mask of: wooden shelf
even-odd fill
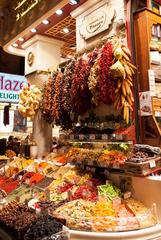
[[[138,90],[139,92],[150,91],[149,77],[148,70],[154,68],[151,68],[150,57],[150,44],[152,36],[151,30],[153,25],[156,24],[160,24],[161,26],[161,17],[159,14],[155,13],[152,10],[145,8],[135,13],[134,14],[134,28],[135,46],[136,54],[137,76]],[[153,116],[144,117],[140,117],[141,134],[140,138],[140,142],[147,144],[149,144],[159,146],[161,145],[161,132],[158,124],[155,117],[155,110]],[[161,106],[161,99],[159,98],[155,99],[154,97],[153,102],[153,108],[154,110],[157,106],[157,111],[159,106]],[[158,81],[161,82],[161,80]]]

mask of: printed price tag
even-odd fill
[[[108,140],[108,135],[107,134],[103,134],[102,136],[102,140]]]
[[[152,168],[156,167],[156,162],[153,160],[151,160],[150,163],[150,168]]]
[[[29,184],[30,183],[30,179],[28,177],[25,181],[26,184]]]
[[[117,207],[118,209],[121,204],[121,198],[117,197],[112,200],[113,204],[113,206],[116,210]]]
[[[36,208],[36,213],[38,216],[41,212],[41,208]]]
[[[74,140],[74,135],[70,135],[70,140]]]
[[[120,169],[120,164],[116,162],[116,163],[113,164],[113,168],[116,169]]]
[[[79,140],[84,140],[84,135],[82,134],[79,135]]]
[[[131,197],[131,192],[125,192],[124,195],[124,199],[127,199]]]
[[[42,172],[43,170],[42,166],[41,168],[40,166],[38,169],[39,172]]]
[[[90,134],[89,137],[90,140],[95,140],[95,134]]]
[[[117,140],[123,140],[123,135],[119,134],[117,134],[115,135]]]
[[[22,175],[19,175],[19,180],[20,180],[24,177]]]
[[[106,177],[109,177],[110,176],[110,172],[107,170],[105,170],[104,173]],[[109,183],[107,179],[106,182],[107,185]]]

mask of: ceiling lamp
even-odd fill
[[[57,11],[56,9],[56,14],[58,15],[62,15],[63,14],[63,10],[62,9],[58,9]]]
[[[70,4],[72,5],[76,5],[76,4],[80,3],[80,0],[70,0]]]
[[[20,37],[18,40],[21,42],[25,41],[24,40],[24,38]]]
[[[43,20],[42,22],[44,25],[48,25],[49,24],[49,20],[45,20],[47,19]]]
[[[69,29],[66,27],[64,27],[63,30],[63,32],[67,34],[68,32],[69,34]]]
[[[12,47],[13,46],[14,47],[18,47],[18,44],[17,43],[13,43]]]
[[[33,27],[30,31],[33,33],[36,33],[38,31],[34,28]]]

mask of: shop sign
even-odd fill
[[[27,79],[23,76],[17,75],[8,74],[4,73],[0,73],[0,102],[5,102],[18,103],[19,99],[19,93],[22,88],[24,83],[27,83]]]
[[[23,16],[24,16],[31,10],[40,2],[43,0],[18,0],[16,5],[14,9],[16,13],[16,21],[20,20]]]
[[[115,14],[115,9],[110,5],[106,3],[106,4],[97,9],[85,16],[82,22],[81,28],[80,29],[80,33],[86,40],[106,30],[108,30],[114,18]]]

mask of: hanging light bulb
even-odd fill
[[[67,34],[68,32],[69,34],[69,29],[66,27],[64,27],[63,30],[63,32]]]
[[[76,4],[80,3],[80,0],[70,0],[70,4],[72,5],[76,5]]]
[[[57,11],[56,9],[56,14],[58,15],[62,15],[63,14],[63,10],[62,9],[58,9]]]

